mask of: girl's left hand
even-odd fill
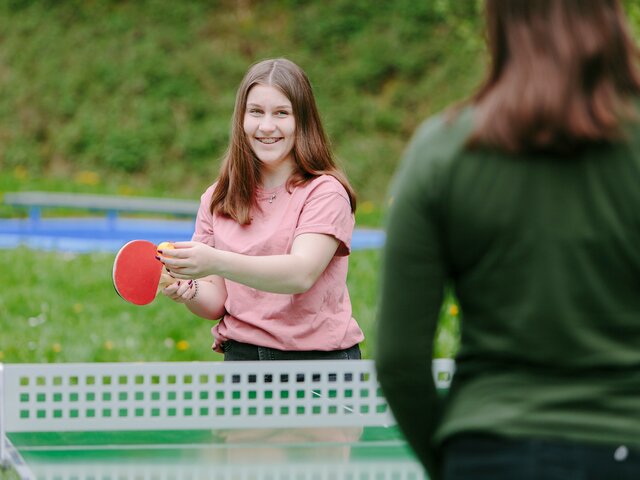
[[[212,267],[215,262],[215,249],[203,243],[190,241],[188,242],[177,242],[173,243],[175,248],[159,251],[160,256],[158,258],[164,265],[168,272],[176,279],[194,279],[201,278],[208,275],[215,274]]]

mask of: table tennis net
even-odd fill
[[[175,429],[239,428],[257,427],[274,428],[328,426],[387,426],[395,423],[377,380],[372,360],[351,361],[199,362],[37,364],[6,364],[0,367],[1,392],[0,421],[3,432],[88,431]],[[434,360],[433,372],[438,388],[446,388],[453,374],[453,360]]]

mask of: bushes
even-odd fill
[[[412,97],[411,92],[434,67],[428,63],[448,57],[445,50],[435,54],[427,39],[434,34],[448,36],[455,28],[447,2],[372,2],[368,0],[335,0],[324,2],[285,0],[273,2],[219,2],[150,0],[144,1],[106,0],[60,2],[13,0],[0,7],[5,74],[0,76],[2,91],[13,93],[0,98],[0,111],[11,113],[0,121],[0,136],[11,146],[0,153],[0,172],[22,164],[36,177],[57,174],[51,167],[53,160],[65,172],[88,169],[102,172],[101,179],[117,173],[133,173],[148,179],[150,190],[160,168],[168,163],[184,165],[172,179],[175,194],[193,195],[181,190],[185,175],[214,171],[225,149],[236,88],[248,64],[265,57],[286,56],[300,63],[308,72],[318,96],[321,112],[339,156],[348,157],[346,165],[363,197],[379,201],[386,189],[387,178],[415,121],[405,121],[404,110],[416,104],[425,105],[429,99]],[[382,171],[385,175],[367,175],[373,169]],[[367,142],[365,149],[354,147]],[[201,187],[212,178],[208,174]]]
[[[375,2],[371,0],[176,1],[166,0],[94,0],[90,1],[12,0],[0,4],[1,55],[0,60],[0,88],[9,95],[0,96],[0,138],[6,146],[0,152],[0,174],[22,164],[33,174],[29,178],[85,169],[100,171],[102,179],[134,173],[145,190],[156,190],[158,183],[171,189],[174,195],[194,197],[193,188],[201,191],[210,180],[226,147],[235,91],[248,65],[265,57],[286,56],[299,63],[309,74],[331,140],[361,198],[380,203],[407,139],[421,120],[453,101],[468,96],[483,74],[484,49],[481,34],[480,0],[453,2],[447,0]],[[632,20],[640,26],[640,8],[636,2],[624,0]],[[172,164],[172,178],[159,178],[165,165]],[[102,189],[116,191],[121,185],[103,185]],[[193,175],[199,176],[194,188]]]

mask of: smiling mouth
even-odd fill
[[[256,137],[256,138],[260,143],[267,144],[273,144],[283,139],[281,138],[283,137]]]

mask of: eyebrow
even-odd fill
[[[292,109],[292,106],[290,105],[278,105],[280,106],[276,106],[273,108],[277,110],[280,109]],[[247,103],[247,107],[257,107],[262,108],[263,106],[259,104],[253,103]]]

